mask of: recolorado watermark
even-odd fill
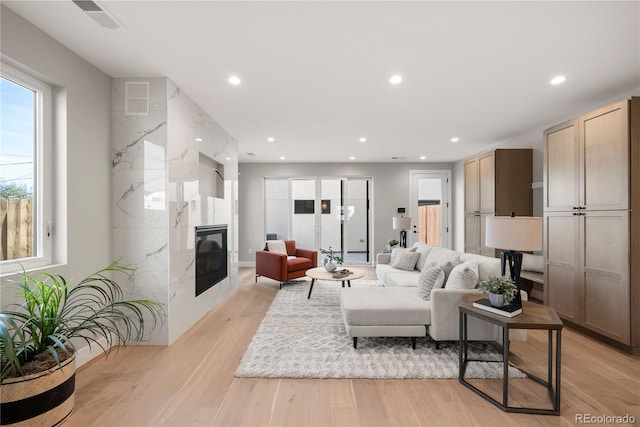
[[[612,415],[596,415],[584,413],[585,414],[575,414],[575,423],[578,424],[636,424],[636,417],[628,414],[620,416]]]

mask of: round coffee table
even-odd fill
[[[308,296],[308,300],[310,298],[313,287],[316,280],[337,281],[342,281],[342,287],[345,287],[345,282],[350,288],[351,286],[350,281],[364,277],[364,272],[357,270],[349,268],[350,274],[343,276],[336,277],[333,273],[329,272],[323,267],[317,267],[306,271],[306,276],[311,277],[312,279]]]

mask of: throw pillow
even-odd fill
[[[478,272],[478,265],[477,261],[469,261],[458,265],[452,270],[446,282],[445,288],[450,289],[474,289],[477,285],[479,275]]]
[[[270,252],[279,253],[287,255],[287,252],[285,242],[281,240],[269,240],[271,241],[267,241],[267,247],[269,251]]]
[[[430,296],[433,289],[442,287],[444,283],[445,277],[443,269],[436,265],[434,266],[428,266],[423,269],[419,275],[417,289],[420,297],[425,300],[430,301]]]
[[[416,253],[417,251],[420,255],[420,256],[416,264],[416,269],[420,270],[422,271],[427,263],[426,261],[429,253],[432,249],[433,247],[429,245],[420,243],[416,243],[414,246],[416,247]]]
[[[458,252],[448,249],[439,247],[433,247],[427,256],[426,264],[431,264],[429,263],[435,262],[442,267],[445,273],[445,277],[448,277],[449,274],[455,266],[461,263],[460,256]]]
[[[427,267],[439,266],[443,271],[445,284],[446,283],[450,273],[451,273],[455,266],[460,264],[460,260],[459,258],[453,261],[447,261],[443,264],[441,265],[437,262],[430,262],[425,265],[425,269]]]
[[[393,264],[391,266],[394,268],[407,271],[413,271],[420,254],[416,252],[405,251],[400,253]]]
[[[415,252],[417,248],[413,247],[408,249],[406,248],[393,248],[391,254],[391,258],[389,263],[392,267],[393,265],[400,254],[406,252]]]

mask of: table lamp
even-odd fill
[[[397,217],[393,217],[393,230],[400,230],[399,234],[399,238],[400,246],[406,248],[406,230],[411,229],[411,217],[395,216]]]
[[[485,246],[498,249],[502,249],[501,256],[501,274],[504,276],[506,272],[506,264],[509,264],[510,277],[518,289],[513,304],[521,307],[520,284],[520,275],[523,256],[522,251],[538,251],[542,250],[542,217],[517,217],[512,214],[512,216],[499,216],[486,218],[485,236]]]

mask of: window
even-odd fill
[[[0,254],[0,265],[4,274],[19,270],[21,264],[26,268],[34,268],[52,263],[53,218],[52,211],[52,171],[51,88],[40,80],[2,62],[0,74]]]

